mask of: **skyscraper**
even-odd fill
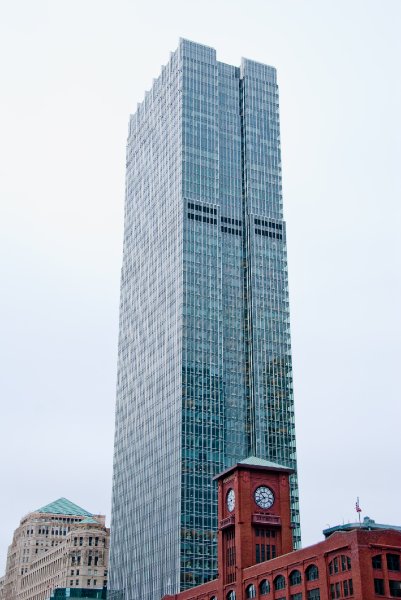
[[[125,224],[122,274],[110,565],[110,589],[121,591],[123,600],[154,599],[203,582],[216,576],[216,538],[217,495],[210,478],[250,454],[296,468],[285,226],[283,219],[278,94],[275,68],[243,59],[240,68],[216,61],[216,50],[182,39],[130,121],[127,149]],[[293,528],[295,547],[300,543],[297,481],[291,476]]]

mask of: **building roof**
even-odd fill
[[[241,464],[254,466],[258,466],[289,471],[294,470],[286,466],[254,456],[251,456],[241,461],[237,464]]]
[[[99,521],[98,521],[92,517],[86,517],[79,523],[84,524],[99,524]]]
[[[60,498],[51,503],[39,509],[35,512],[51,514],[72,515],[92,517],[92,513],[89,512],[75,504],[65,498]]]
[[[349,531],[357,529],[370,530],[377,530],[381,529],[386,530],[393,530],[401,532],[401,526],[398,526],[386,524],[381,524],[377,523],[372,519],[366,515],[361,523],[357,522],[344,524],[331,527],[322,531],[326,539],[327,538],[336,532],[340,532]]]
[[[283,465],[254,456],[251,456],[247,458],[242,460],[220,473],[216,475],[213,479],[216,480],[223,476],[225,476],[236,468],[244,466],[256,469],[259,467],[269,469],[288,472],[289,473],[293,473],[294,469]]]

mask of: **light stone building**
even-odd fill
[[[4,600],[4,593],[5,576],[1,577],[0,578],[0,600]]]
[[[105,516],[92,514],[64,498],[60,499],[23,517],[18,528],[14,532],[13,540],[8,551],[6,571],[3,584],[0,588],[0,600],[47,600],[55,588],[74,588],[101,589],[107,587],[107,577],[109,550],[109,530],[105,525]]]

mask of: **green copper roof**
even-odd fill
[[[92,517],[92,513],[85,510],[65,498],[59,498],[59,499],[35,511],[41,513],[53,514],[72,515]]]
[[[220,479],[221,477],[230,473],[240,465],[248,466],[253,467],[260,467],[273,469],[281,471],[287,471],[289,474],[294,473],[294,469],[277,463],[260,458],[253,456],[247,458],[240,461],[224,471],[216,475],[213,479],[216,480]]]
[[[377,523],[372,519],[366,515],[362,522],[357,522],[344,524],[330,527],[322,531],[326,539],[327,538],[334,533],[339,532],[345,532],[355,530],[381,530],[379,529],[401,531],[401,526],[392,525],[386,524],[381,524]]]
[[[293,469],[283,465],[273,462],[260,458],[253,456],[251,456],[241,461],[237,464],[242,464],[254,466],[258,466],[272,468],[292,471]]]
[[[99,524],[99,522],[95,519],[92,517],[85,517],[84,519],[79,522],[82,524]]]

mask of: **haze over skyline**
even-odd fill
[[[126,137],[129,119],[181,36],[216,48],[219,60],[238,65],[241,55],[277,67],[280,97],[284,214],[287,226],[295,406],[303,546],[320,540],[323,527],[358,518],[354,509],[357,495],[364,513],[380,522],[400,524],[399,437],[400,276],[400,130],[400,3],[395,1],[302,1],[252,0],[245,5],[237,0],[199,3],[174,0],[168,3],[97,2],[19,0],[3,3],[0,24],[4,86],[1,98],[1,274],[2,369],[1,508],[7,516],[0,533],[0,576],[12,534],[23,515],[62,496],[92,512],[110,515],[120,271],[121,267]]]

